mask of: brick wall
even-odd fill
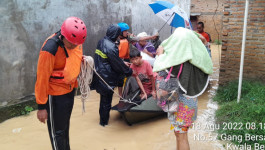
[[[191,0],[191,13],[196,13],[201,14],[197,16],[198,18],[198,22],[200,21],[204,22],[205,26],[205,28],[204,30],[210,34],[213,42],[217,39],[219,34],[219,39],[221,39],[222,21],[222,20],[224,5],[225,0]]]
[[[222,48],[219,84],[223,84],[234,79],[238,79],[239,75],[241,53],[242,39],[244,19],[245,4],[245,0],[226,0],[224,5],[223,20],[222,43],[223,41]],[[265,0],[250,0],[249,6],[249,10],[247,28],[246,41],[245,54],[244,65],[243,78],[247,79],[251,78],[258,79],[265,81]]]

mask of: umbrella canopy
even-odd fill
[[[169,3],[171,2],[163,1],[158,1],[154,2],[149,4],[149,5],[157,16],[158,16],[168,23],[171,26],[176,28],[179,27],[184,27],[190,29],[192,29],[191,23],[190,22],[188,16],[185,11],[176,5]]]

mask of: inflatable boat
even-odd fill
[[[166,114],[161,108],[157,106],[157,102],[151,97],[150,96],[147,100],[133,101],[133,103],[123,102],[125,101],[120,100],[118,104],[113,107],[112,106],[112,110],[116,110],[116,111],[120,112],[120,113],[122,117],[128,125],[132,125],[133,124],[151,119],[165,115],[167,115]],[[135,103],[137,104],[134,104]]]

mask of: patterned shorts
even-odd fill
[[[171,129],[178,133],[186,133],[190,127],[191,127],[193,122],[196,120],[197,116],[197,110],[198,106],[197,102],[197,98],[188,98],[184,96],[181,94],[179,94],[179,105],[176,111],[177,112],[168,112],[168,118],[171,124]]]

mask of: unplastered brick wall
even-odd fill
[[[191,13],[193,13],[200,14],[196,17],[198,18],[198,22],[202,21],[205,25],[205,31],[210,34],[213,42],[218,39],[221,39],[222,21],[223,12],[224,6],[223,8],[224,2],[227,0],[191,0]],[[218,36],[219,34],[219,38]]]
[[[245,5],[245,0],[226,0],[224,6],[223,18],[222,45],[221,61],[219,83],[222,84],[226,83],[229,81],[234,80],[239,78],[240,60],[241,54],[242,40],[244,19]],[[245,51],[244,64],[243,79],[254,79],[261,80],[265,81],[265,0],[249,0],[249,9],[247,27]]]

